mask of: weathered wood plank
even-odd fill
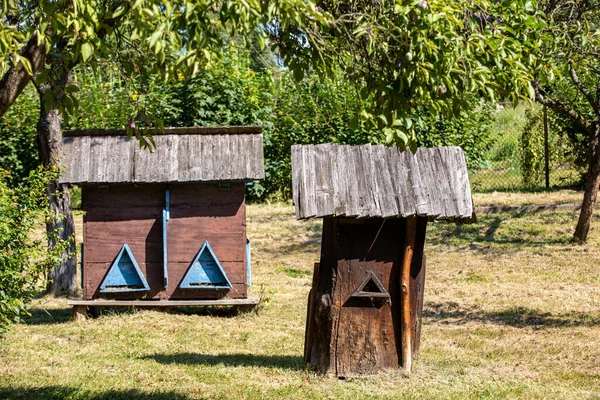
[[[307,211],[307,217],[311,217],[315,216],[317,211],[316,204],[315,181],[316,181],[315,158],[314,145],[309,145],[304,148],[303,159],[306,166],[305,169],[305,185],[304,189],[306,194],[305,199],[306,203],[305,208]]]
[[[195,180],[216,180],[215,169],[219,167],[215,160],[218,155],[215,155],[218,146],[216,146],[216,138],[213,136],[208,136],[206,137],[199,137],[195,138],[195,147],[201,155],[199,159],[201,166],[202,164],[201,173],[196,178]]]
[[[374,159],[374,176],[375,176],[378,189],[377,194],[382,217],[386,218],[398,215],[398,210],[393,190],[393,185],[391,179],[391,171],[388,158],[389,152],[382,146],[378,146],[375,150],[376,157]]]
[[[347,183],[348,175],[346,171],[346,161],[343,146],[334,146],[332,152],[332,157],[334,157],[332,177],[334,181],[334,202],[335,214],[339,216],[347,214],[346,213]]]
[[[371,172],[374,167],[371,155],[371,144],[362,145],[356,161],[358,167],[356,168],[361,170],[353,177],[357,180],[358,185],[357,198],[358,196],[359,217],[376,216],[378,208],[374,195],[377,190],[376,186],[371,178],[370,170]]]
[[[357,179],[360,173],[360,168],[357,155],[360,151],[359,147],[347,146],[343,146],[345,155],[347,170],[339,172],[348,175],[346,180],[348,189],[346,203],[346,215],[355,217],[360,214],[359,202],[358,185]]]
[[[252,143],[252,147],[248,147],[252,150],[248,153],[248,157],[252,162],[252,167],[250,171],[250,175],[245,177],[251,179],[263,179],[265,174],[264,169],[264,162],[263,135],[255,135],[251,137]]]
[[[155,137],[157,147],[152,153],[140,148],[136,139],[128,140],[126,136],[72,136],[63,138],[65,154],[63,163],[66,167],[60,179],[62,183],[143,183],[174,182],[264,179],[264,160],[262,134],[218,135],[203,134],[201,135],[159,135]]]
[[[178,142],[178,151],[179,173],[179,180],[185,182],[191,181],[192,173],[194,166],[191,162],[194,158],[193,151],[190,144],[190,139],[193,136],[187,135],[180,135]],[[200,168],[200,166],[198,165],[195,167]]]
[[[434,163],[435,161],[432,157],[431,149],[422,149],[424,148],[418,150],[418,156],[416,158],[419,164],[419,168],[423,193],[426,199],[429,209],[428,213],[425,215],[436,217],[441,216],[441,207],[440,194],[439,194],[437,178],[435,175],[435,167]]]
[[[80,151],[80,141],[74,141],[73,138],[65,138],[63,141],[63,149],[64,153],[60,157],[59,164],[61,168],[62,172],[59,182],[69,182],[73,173],[73,168],[79,167],[78,158]]]
[[[302,195],[301,182],[302,180],[301,175],[303,171],[302,152],[302,147],[298,145],[293,145],[291,148],[292,178],[292,189],[293,201],[295,205],[296,218],[301,218],[304,209],[304,205],[302,201]]]
[[[327,144],[323,144],[315,146],[315,189],[316,191],[315,196],[316,206],[321,215],[331,215],[335,214],[333,199],[333,179],[331,153],[331,145]]]
[[[103,176],[103,172],[105,171],[103,163],[105,163],[106,155],[105,146],[106,148],[106,140],[100,140],[97,138],[92,138],[90,141],[90,159],[88,175],[88,182],[104,182]]]
[[[437,182],[439,186],[440,200],[440,204],[443,211],[440,215],[440,217],[444,217],[456,215],[456,213],[451,200],[453,197],[453,189],[450,185],[449,182],[447,169],[444,160],[443,149],[438,148],[433,149],[433,155],[435,160],[434,167],[437,178]]]

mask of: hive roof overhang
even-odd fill
[[[460,147],[419,148],[414,155],[410,150],[402,151],[397,147],[386,147],[378,145],[364,145],[356,146],[332,144],[292,145],[293,200],[296,208],[296,217],[300,219],[335,215],[360,218],[425,216],[431,219],[444,219],[467,223],[473,219],[473,206],[467,168],[464,153]]]
[[[72,184],[133,183],[207,182],[212,181],[246,181],[264,178],[264,163],[262,127],[199,127],[194,128],[166,128],[164,133],[156,133],[153,137],[157,147],[151,152],[141,147],[135,138],[128,138],[124,129],[102,130],[66,131],[63,138],[63,156],[60,162],[62,168],[60,182]]]

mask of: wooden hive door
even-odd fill
[[[332,305],[334,310],[334,336],[332,353],[337,375],[343,377],[375,373],[384,369],[396,369],[399,364],[399,326],[395,326],[399,320],[399,269],[403,238],[403,227],[395,220],[387,220],[378,219],[366,221],[341,221],[337,228],[337,281],[332,298]]]

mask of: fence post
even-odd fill
[[[543,106],[543,114],[544,136],[544,148],[545,170],[545,184],[547,190],[550,186],[549,165],[549,150],[548,127],[547,114],[547,110],[546,106]]]

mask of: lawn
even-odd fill
[[[248,235],[252,241],[254,284],[250,294],[258,294],[263,286],[266,300],[260,312],[234,316],[215,309],[182,312],[134,311],[106,313],[94,320],[71,322],[65,299],[41,298],[34,303],[31,317],[0,340],[0,398],[19,399],[162,399],[313,398],[534,399],[600,399],[600,218],[595,218],[588,244],[574,245],[569,240],[578,215],[572,211],[523,215],[498,214],[480,217],[476,224],[459,226],[443,223],[430,223],[426,248],[428,267],[425,296],[425,315],[420,356],[410,378],[400,371],[359,379],[343,380],[321,377],[305,368],[302,361],[306,304],[313,263],[318,260],[321,221],[295,221],[291,205],[253,205],[248,208]]]

